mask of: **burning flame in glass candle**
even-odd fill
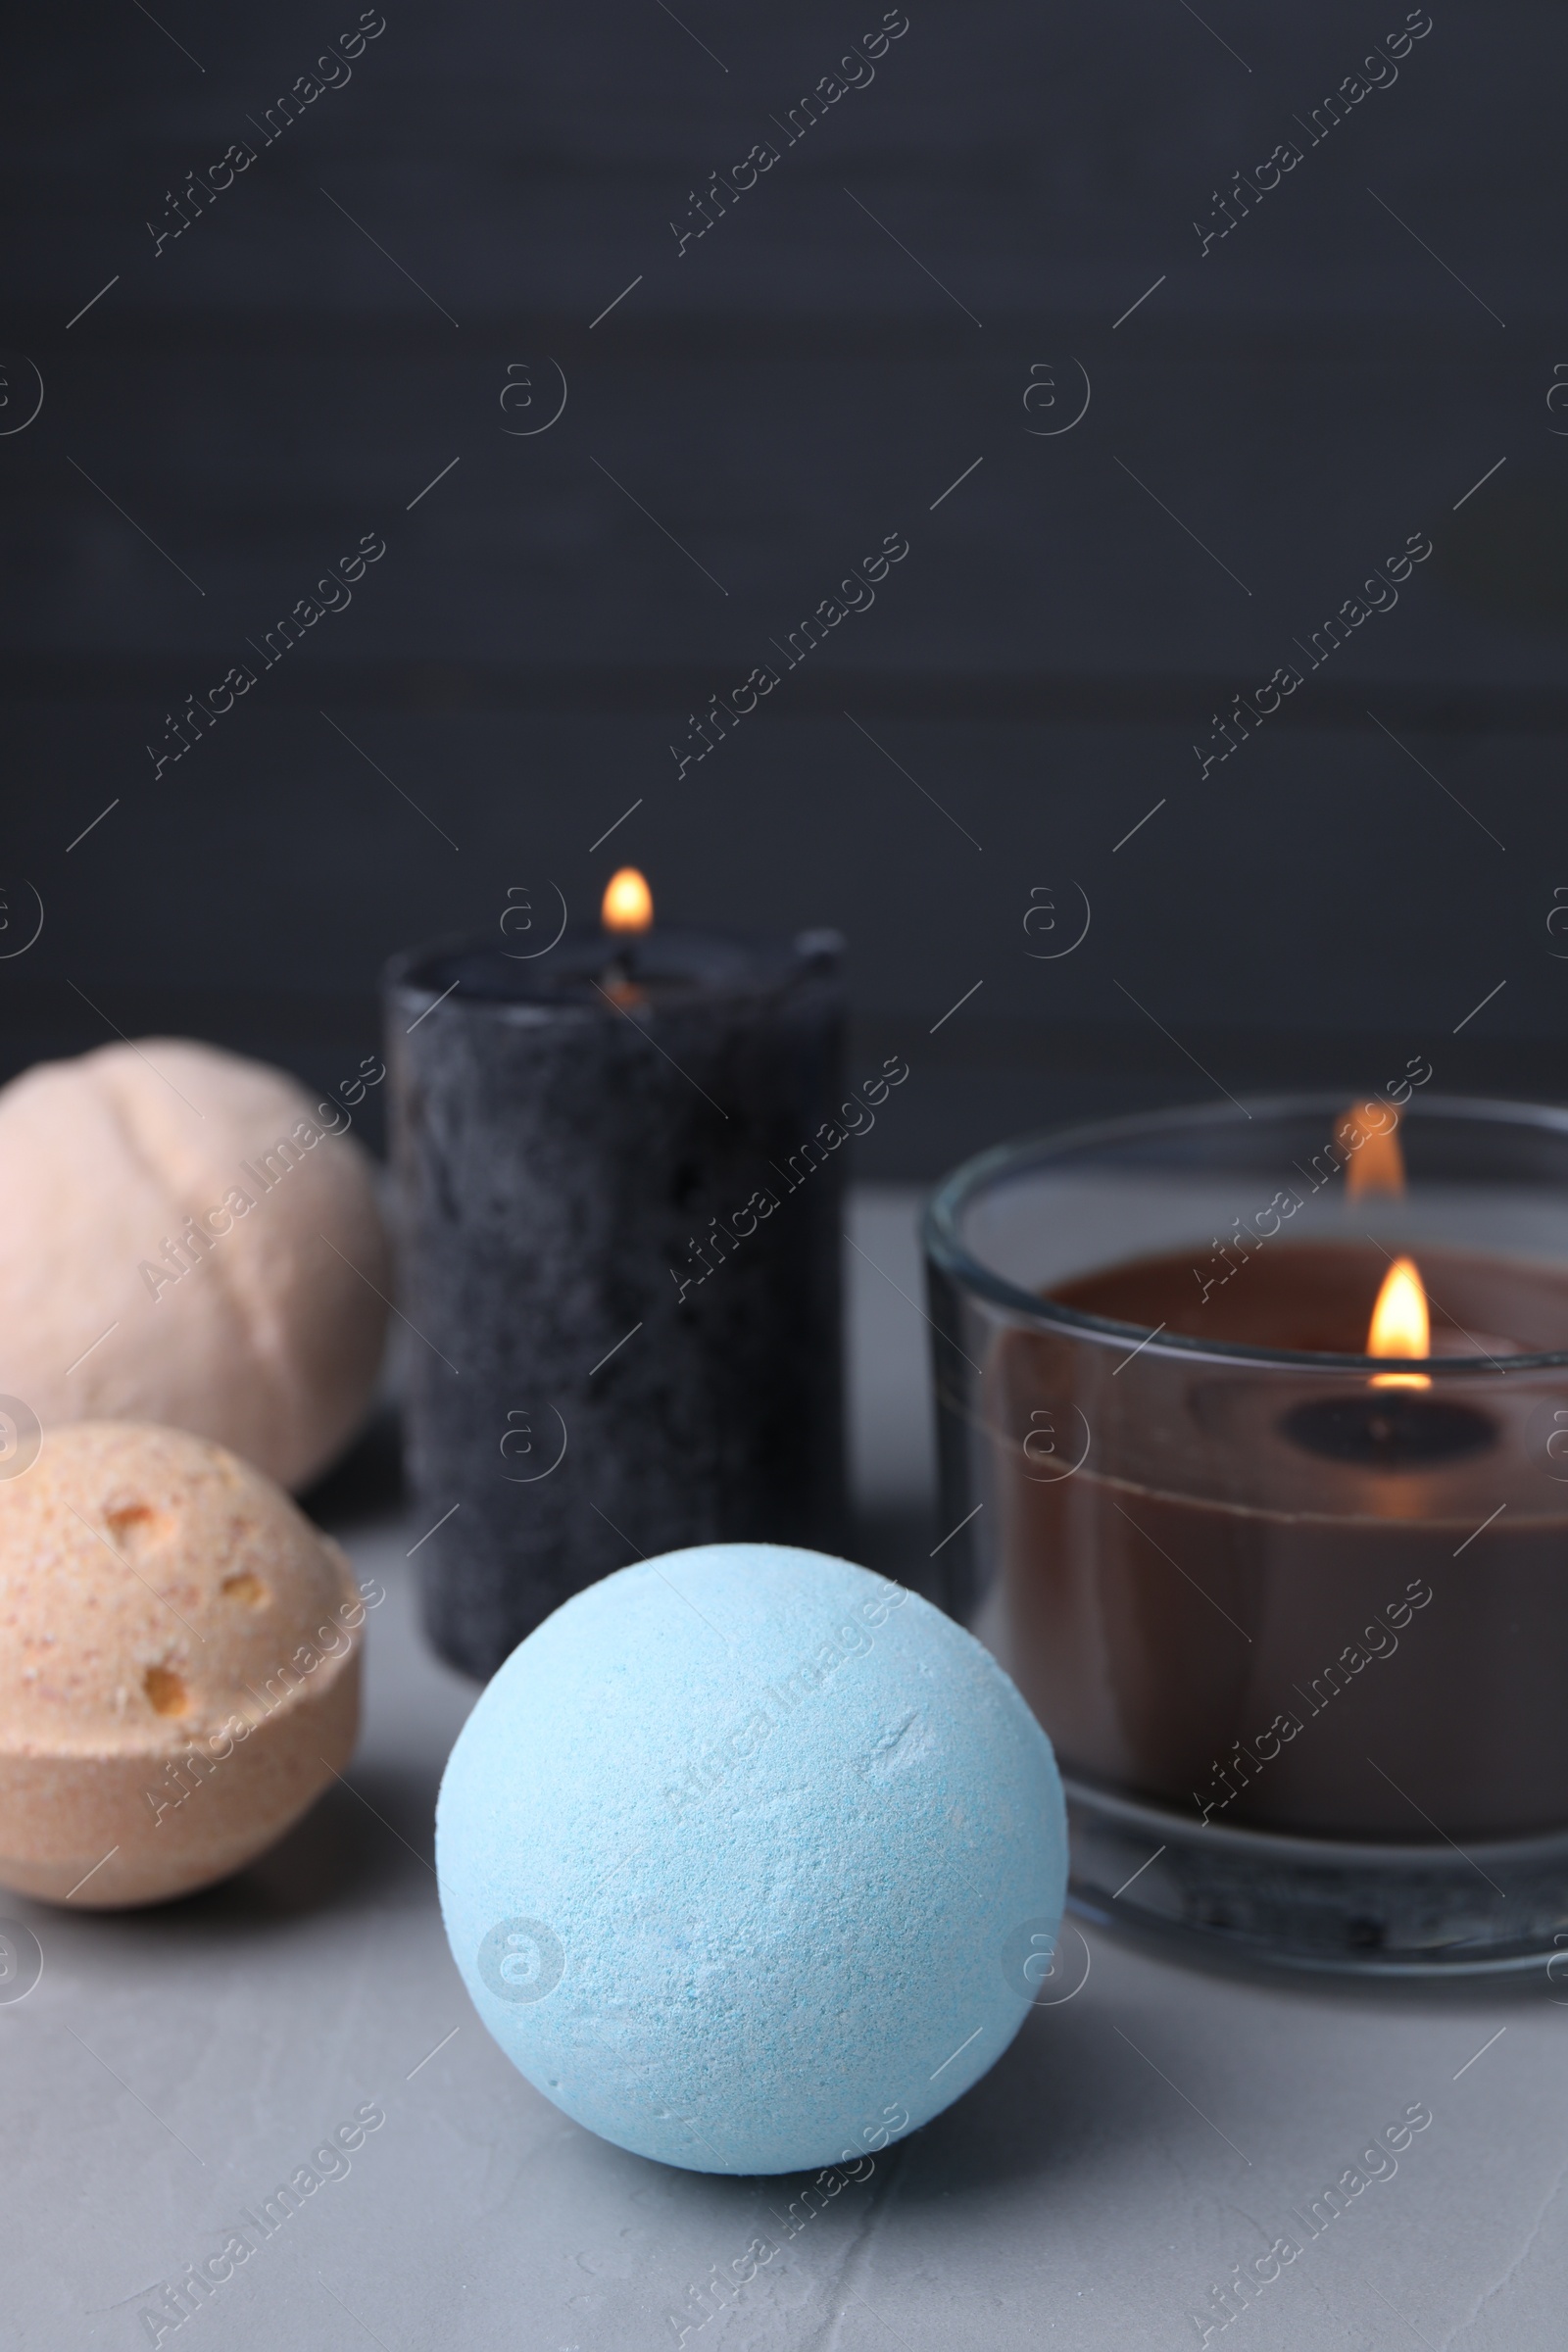
[[[635,868],[628,866],[617,870],[610,880],[602,900],[601,918],[605,930],[618,934],[637,934],[652,927],[654,910],[651,891],[643,874]]]
[[[1426,1293],[1414,1260],[1403,1255],[1394,1262],[1382,1285],[1371,1318],[1366,1352],[1375,1357],[1426,1358],[1430,1355],[1430,1322]],[[1374,1374],[1371,1384],[1374,1388],[1429,1388],[1430,1376],[1415,1372]]]

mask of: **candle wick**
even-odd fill
[[[618,1008],[624,1010],[643,1005],[647,998],[635,975],[635,951],[630,942],[616,947],[603,967],[597,984],[604,995]]]

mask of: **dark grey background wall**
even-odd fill
[[[883,11],[812,3],[763,16],[702,0],[386,9],[347,79],[264,144],[267,112],[359,18],[351,1],[233,13],[187,0],[15,14],[6,36],[5,831],[8,941],[43,936],[0,965],[4,1068],[156,1026],[216,1037],[325,1077],[373,1043],[378,963],[416,935],[496,925],[514,885],[589,914],[614,862],[640,862],[668,916],[847,931],[863,1053],[906,1052],[920,1081],[864,1149],[871,1169],[931,1172],[1004,1132],[1068,1113],[1299,1080],[1373,1083],[1425,1052],[1444,1086],[1561,1093],[1568,961],[1561,739],[1568,710],[1568,319],[1562,316],[1561,11],[1543,5],[1447,6],[1331,131],[1315,114],[1406,10],[1136,0],[1078,11],[910,0],[907,30],[793,144],[788,116]],[[910,553],[728,739],[676,778],[690,712],[733,688],[892,531]],[[368,532],[386,555],[270,669],[250,650]],[[1434,554],[1314,671],[1298,648],[1415,533]],[[1250,740],[1201,773],[1216,715],[1294,660],[1304,683]],[[258,683],[175,762],[167,718],[248,661]],[[779,160],[698,239],[695,197],[761,140]],[[238,139],[257,159],[211,201],[171,202]],[[1286,140],[1301,158],[1259,201],[1257,169]]]

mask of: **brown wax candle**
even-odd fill
[[[1396,1842],[1523,1835],[1568,1822],[1568,1745],[1560,1737],[1561,1693],[1568,1689],[1568,1457],[1561,1377],[1509,1369],[1518,1356],[1568,1348],[1568,1273],[1453,1248],[1416,1247],[1433,1315],[1427,1385],[1381,1385],[1370,1367],[1210,1360],[1145,1336],[1358,1357],[1390,1258],[1373,1244],[1277,1240],[1259,1250],[1205,1295],[1188,1254],[1130,1261],[1052,1288],[1059,1304],[1129,1326],[1136,1364],[1050,1330],[1005,1330],[986,1367],[987,1418],[1008,1441],[997,1449],[1002,1569],[977,1627],[1025,1691],[1074,1777],[1237,1826]]]

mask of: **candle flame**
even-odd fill
[[[652,926],[654,910],[652,895],[645,877],[634,866],[617,869],[604,892],[601,912],[602,927],[611,932],[629,934],[645,931]]]
[[[1353,1103],[1336,1122],[1335,1139],[1346,1157],[1347,1198],[1352,1200],[1373,1194],[1402,1196],[1406,1184],[1401,1147],[1397,1139],[1399,1109],[1386,1101],[1368,1101]]]
[[[1426,1293],[1414,1260],[1403,1255],[1394,1262],[1382,1285],[1371,1318],[1366,1352],[1377,1357],[1427,1358],[1430,1354],[1430,1321]],[[1372,1387],[1427,1388],[1431,1385],[1429,1376],[1418,1372],[1374,1374]]]

